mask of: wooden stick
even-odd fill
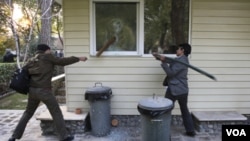
[[[108,41],[103,47],[99,49],[98,53],[95,55],[98,57],[112,44],[115,42],[116,39],[117,38],[113,37],[109,40]]]

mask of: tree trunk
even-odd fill
[[[172,33],[173,41],[177,44],[183,43],[186,42],[185,39],[185,34],[184,29],[185,25],[183,24],[184,22],[184,16],[185,16],[184,14],[186,2],[188,0],[172,0],[172,6],[171,17]]]
[[[41,3],[41,10],[42,14],[41,19],[42,17],[41,22],[41,30],[39,39],[39,43],[41,43],[45,44],[50,45],[51,33],[51,8],[52,0],[42,0]]]
[[[60,23],[59,16],[56,17],[57,25],[57,29],[58,35],[61,45],[63,45],[63,40],[61,36],[60,27]]]

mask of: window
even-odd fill
[[[91,55],[96,56],[98,52],[105,56],[136,55],[151,54],[152,52],[156,52],[168,54],[175,54],[175,50],[172,45],[188,42],[189,28],[189,0],[92,0],[91,3],[91,33]]]
[[[102,1],[93,1],[93,12],[94,14],[93,19],[95,27],[94,27],[93,40],[93,56],[97,53],[107,47],[102,54],[103,55],[140,55],[138,47],[139,42],[138,38],[139,34],[138,26],[139,27],[138,17],[139,3],[134,1],[127,2],[119,1]]]
[[[157,52],[167,54],[175,54],[175,48],[173,48],[173,45],[177,45],[181,43],[188,42],[189,36],[188,38],[189,32],[189,0],[144,0],[144,54],[149,54],[153,52]]]

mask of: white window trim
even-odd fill
[[[90,0],[90,14],[91,12],[90,19],[90,55],[92,56],[96,56],[97,50],[96,52],[95,43],[95,26],[93,20],[94,20],[95,10],[93,9],[94,7],[94,2],[138,2],[139,4],[139,8],[137,11],[140,13],[136,15],[140,16],[137,19],[139,23],[137,26],[137,40],[138,38],[137,47],[137,51],[129,52],[117,52],[113,51],[112,54],[111,54],[107,52],[103,52],[102,56],[137,56],[148,57],[152,57],[152,55],[150,54],[144,54],[144,0]],[[188,41],[191,45],[192,44],[191,35],[192,37],[191,32],[192,27],[191,25],[192,21],[191,17],[191,13],[192,7],[191,9],[192,4],[192,0],[190,0],[189,7],[190,12],[189,13],[189,34]],[[174,57],[176,55],[174,54],[163,54],[170,57]]]
[[[96,34],[95,27],[96,27],[95,22],[95,8],[94,3],[97,2],[134,2],[138,3],[137,8],[137,22],[138,20],[136,36],[137,41],[136,46],[136,51],[104,51],[102,54],[102,56],[142,56],[144,53],[144,46],[143,48],[144,42],[144,34],[143,36],[144,30],[144,23],[143,25],[144,19],[144,0],[90,0],[90,55],[92,56],[96,56],[96,53],[98,53],[98,51],[96,51],[96,42],[95,32]]]

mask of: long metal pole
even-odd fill
[[[180,63],[198,72],[216,81],[217,81],[215,77],[212,75],[200,69],[199,68],[192,65],[178,60],[170,57],[165,56],[166,59],[176,62]],[[160,54],[155,53],[151,54],[158,60],[160,60]]]
[[[176,59],[169,57],[165,56],[166,58],[166,59],[180,63],[198,72],[216,81],[218,80],[212,75],[200,69],[199,68],[194,66],[190,64],[185,63]]]

